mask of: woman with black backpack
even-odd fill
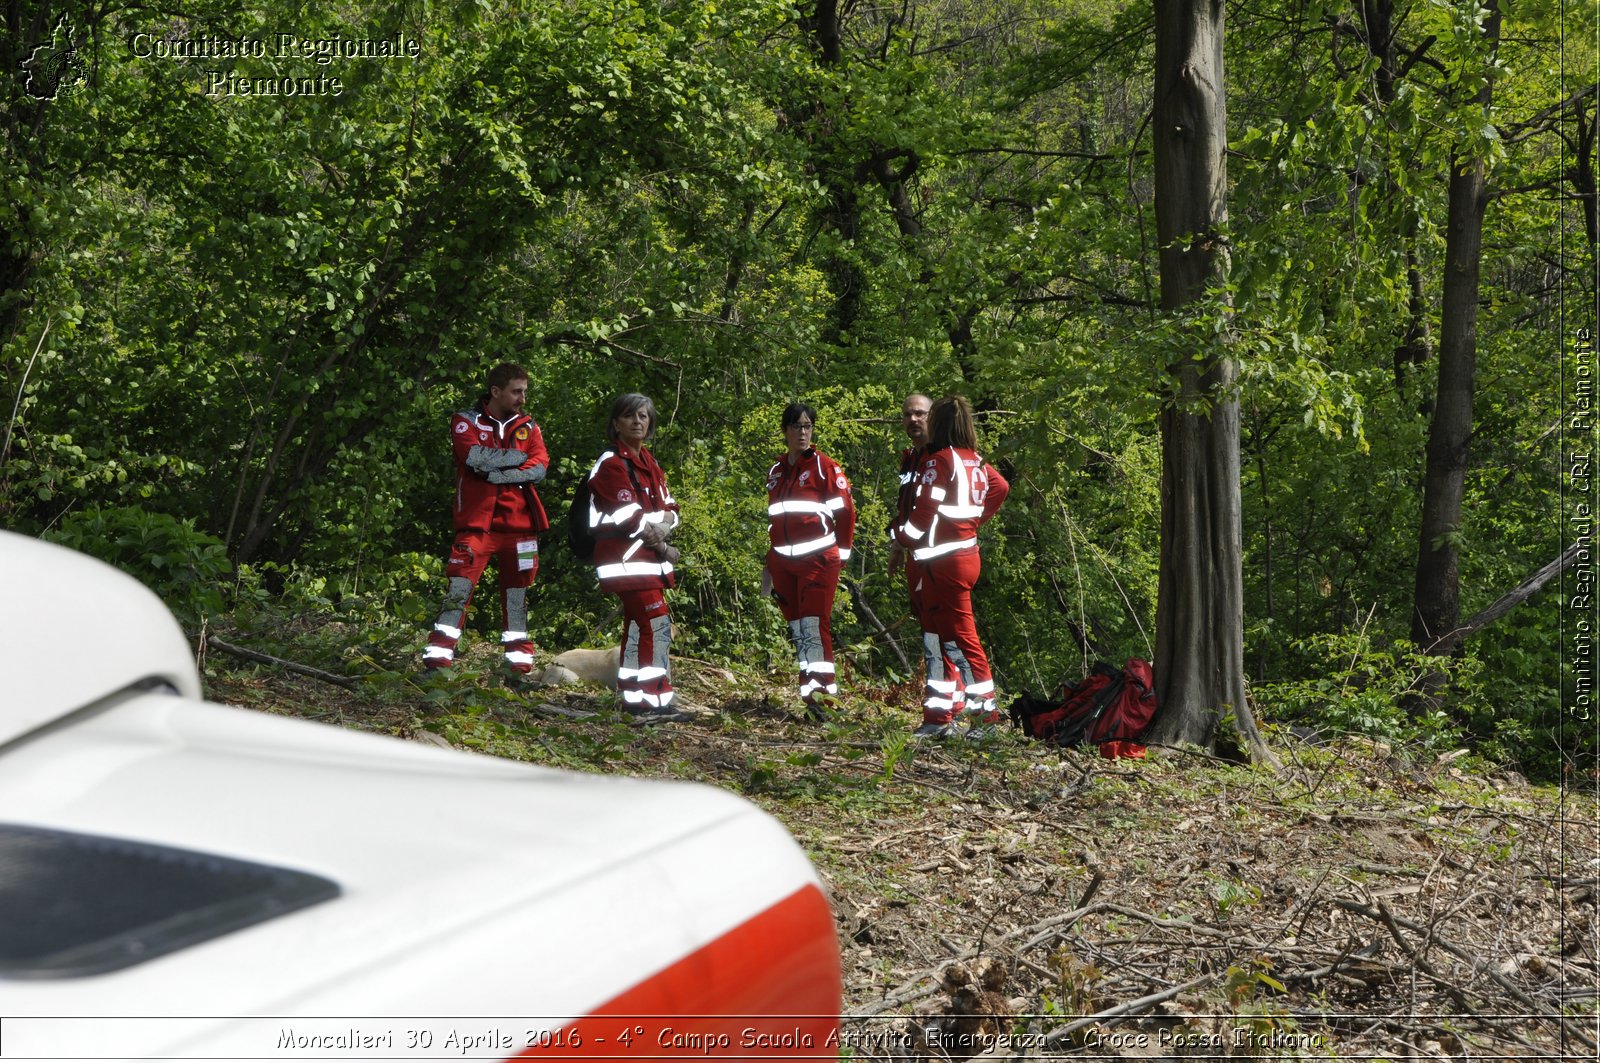
[[[588,527],[594,541],[593,559],[601,588],[619,596],[624,616],[623,640],[619,652],[618,687],[627,710],[645,723],[688,719],[673,704],[675,696],[670,673],[671,619],[663,591],[675,585],[674,566],[679,553],[667,540],[680,524],[679,507],[667,486],[662,469],[645,445],[657,426],[654,402],[640,393],[618,395],[607,419],[612,442],[588,474]]]

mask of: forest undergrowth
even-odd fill
[[[584,686],[517,694],[500,687],[485,646],[468,651],[449,681],[428,683],[352,649],[320,679],[221,652],[230,633],[218,632],[204,660],[209,698],[254,709],[561,768],[702,782],[745,795],[785,824],[808,853],[832,896],[844,974],[844,1053],[858,1059],[1208,1057],[1215,1058],[1594,1059],[1600,1024],[1600,845],[1593,779],[1542,787],[1463,750],[1438,751],[1346,736],[1306,734],[1266,725],[1282,766],[1276,773],[1189,750],[1152,750],[1149,759],[1105,761],[1090,750],[1054,750],[1007,727],[988,741],[913,742],[916,692],[908,686],[851,689],[827,722],[793,712],[785,672],[678,660],[679,691],[698,714],[692,722],[642,729],[630,725],[611,692]],[[341,641],[341,632],[320,626],[314,636],[324,646]]]

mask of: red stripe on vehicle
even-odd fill
[[[832,914],[819,888],[809,885],[561,1029],[539,1037],[520,1056],[647,1058],[654,1057],[837,1057],[841,982],[838,947]]]

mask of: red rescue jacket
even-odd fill
[[[920,446],[903,449],[900,454],[900,460],[896,512],[889,523],[888,536],[890,542],[895,542],[897,529],[908,519],[913,508],[918,484],[918,474],[925,447]]]
[[[671,495],[659,465],[646,447],[632,453],[619,441],[615,440],[596,462],[589,475],[590,500],[589,527],[595,539],[594,561],[601,588],[611,592],[674,587],[675,579],[673,565],[657,556],[639,537],[646,523],[659,523],[666,531],[678,526],[680,508]]]
[[[977,529],[994,515],[1009,493],[1009,482],[974,451],[949,447],[940,450],[930,450],[924,454],[912,512],[896,531],[898,542],[911,549],[914,561],[929,561],[958,552],[978,550]]]
[[[453,516],[454,531],[499,531],[540,533],[548,527],[548,519],[538,495],[531,484],[490,484],[485,474],[467,468],[466,460],[473,446],[522,450],[528,455],[521,468],[550,464],[540,428],[529,415],[518,414],[503,422],[495,420],[481,404],[477,409],[458,412],[451,417],[451,433],[456,476]]]
[[[767,475],[769,534],[772,550],[784,557],[799,558],[836,548],[840,559],[847,560],[851,553],[856,515],[849,483],[838,463],[820,451],[809,449],[792,465],[783,455],[770,469]]]

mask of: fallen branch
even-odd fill
[[[291,672],[348,689],[356,689],[360,683],[356,678],[339,675],[229,643],[209,635],[205,640],[206,645],[234,657],[258,663],[273,665]]]
[[[1045,1035],[1045,1051],[1058,1051],[1069,1044],[1072,1034],[1087,1027],[1139,1013],[1192,989],[1216,980],[1216,974],[1205,974],[1165,990],[1126,1002],[1085,1017],[1051,1031]]]
[[[862,1011],[842,1016],[845,1021],[860,1022],[879,1017],[903,1005],[937,991],[937,979],[950,964],[972,959],[982,954],[982,947],[958,951],[952,956],[904,981],[899,988]],[[993,948],[998,949],[1021,937],[1028,936],[1020,949],[1026,950],[1056,935],[1065,927],[1087,915],[1105,909],[1105,905],[1081,905],[1073,910],[1008,933],[993,943]],[[1098,890],[1100,877],[1096,875],[1084,891],[1085,901]],[[930,979],[936,983],[931,988],[922,985]]]
[[[1579,1041],[1592,1050],[1597,1047],[1596,1042],[1564,1016],[1545,1007],[1499,972],[1482,955],[1475,955],[1441,937],[1436,930],[1392,913],[1380,901],[1375,909],[1350,899],[1335,898],[1334,903],[1346,910],[1382,923],[1422,971],[1440,983],[1454,997],[1462,991],[1452,986],[1425,964],[1410,943],[1399,933],[1402,927],[1424,936],[1425,941],[1435,945],[1464,962],[1474,971],[1483,973],[1519,1002],[1529,1009],[1530,1017],[1552,1020],[1558,1024],[1565,1034]],[[1470,1011],[1462,1000],[1463,1010]]]
[[[855,607],[879,633],[894,653],[904,671],[908,676],[913,670],[911,664],[896,640],[871,608],[859,583],[853,579],[845,578],[843,580],[850,594]]]

